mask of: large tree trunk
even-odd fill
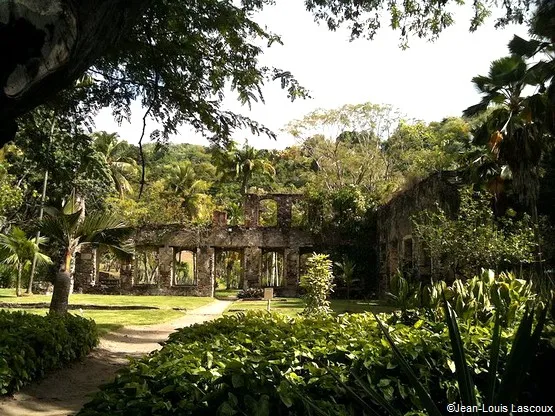
[[[129,30],[155,0],[44,0],[40,1],[22,0],[5,0],[0,3],[0,146],[14,137],[16,129],[14,119],[39,105],[58,92],[68,87]]]
[[[60,270],[57,274],[54,282],[54,286],[53,293],[50,306],[50,313],[55,314],[63,314],[67,313],[68,309],[69,298],[71,283],[71,277],[69,271],[64,270]]]
[[[72,250],[68,249],[65,253],[61,262],[60,266],[53,283],[53,293],[50,305],[50,313],[57,314],[65,314],[68,310],[69,297],[71,290],[72,283],[71,274],[71,269],[70,267],[73,254]]]

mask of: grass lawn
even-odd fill
[[[215,292],[215,296],[217,297],[224,298],[231,297],[235,298],[240,291],[240,289],[216,289]]]
[[[348,312],[351,313],[359,313],[371,311],[376,313],[389,312],[395,310],[392,307],[380,305],[378,301],[342,300],[331,300],[331,306],[335,313],[339,314]],[[271,301],[271,310],[276,311],[294,317],[304,310],[304,301],[299,298],[277,298]],[[261,300],[249,300],[245,301],[236,301],[227,309],[226,314],[231,314],[241,312],[245,312],[249,310],[266,310],[267,306],[267,301]]]
[[[99,332],[101,335],[119,328],[130,325],[147,325],[158,324],[174,320],[184,315],[185,312],[166,309],[160,310],[127,310],[123,311],[93,310],[85,310],[81,313],[79,310],[70,311],[70,313],[87,318],[92,319],[96,322]],[[9,311],[16,311],[16,310],[43,315],[47,313],[49,309],[6,309]]]
[[[214,299],[207,297],[164,296],[108,295],[72,294],[69,300],[70,304],[107,305],[130,305],[153,306],[161,308],[180,308],[190,310],[209,304]],[[0,289],[0,303],[33,303],[50,302],[52,296],[46,295],[36,295],[15,297],[15,289]]]

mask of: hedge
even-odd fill
[[[9,312],[0,310],[0,395],[11,394],[17,391],[24,385],[32,381],[42,378],[48,371],[62,367],[73,361],[85,357],[99,342],[98,332],[94,321],[68,314],[64,316],[52,315],[42,316],[21,312]]]
[[[355,381],[353,374],[358,374],[377,388],[392,405],[404,413],[418,410],[418,398],[377,326],[375,319],[371,314],[358,314],[321,318],[289,318],[276,314],[250,312],[245,315],[227,316],[213,322],[185,328],[173,334],[161,350],[132,363],[120,372],[115,381],[105,386],[80,412],[78,416],[123,415],[299,415],[306,414],[306,397],[318,408],[338,415],[363,414],[353,397],[330,373],[329,368],[362,397],[369,398]],[[459,400],[447,329],[443,323],[435,323],[420,319],[409,325],[400,322],[393,316],[382,316],[387,322],[392,335],[403,354],[408,359],[421,382],[425,384],[440,408]],[[465,337],[469,363],[475,374],[478,387],[484,383],[492,332],[490,327],[460,325]],[[512,330],[503,331],[504,351],[509,347]]]

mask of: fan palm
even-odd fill
[[[120,219],[109,213],[94,213],[82,218],[82,212],[71,200],[60,210],[48,206],[45,210],[48,215],[40,223],[41,232],[48,237],[57,250],[54,260],[59,266],[54,282],[54,290],[50,307],[50,313],[67,313],[68,301],[71,283],[70,264],[77,249],[86,245],[107,249],[119,257],[126,257],[130,255],[130,248],[126,243],[133,229],[126,226]]]
[[[533,39],[527,40],[515,35],[509,44],[509,50],[514,54],[526,58],[538,58],[529,70],[541,92],[545,91],[551,103],[555,103],[555,85],[554,81],[555,71],[555,21],[553,17],[555,14],[555,3],[550,0],[543,0],[538,6],[531,22],[529,33]]]
[[[465,110],[464,115],[470,117],[483,113],[491,107],[494,107],[482,125],[474,131],[474,139],[477,145],[487,145],[494,157],[500,165],[507,165],[511,171],[514,185],[521,199],[531,214],[535,217],[536,205],[539,189],[539,178],[538,165],[541,157],[543,136],[543,122],[547,105],[545,97],[540,94],[529,96],[522,96],[525,86],[533,84],[533,79],[522,56],[513,55],[492,62],[488,76],[473,77],[473,82],[483,96],[481,102]]]
[[[125,194],[133,194],[133,189],[127,178],[137,172],[137,164],[132,158],[124,156],[124,151],[126,147],[126,142],[118,140],[118,135],[115,133],[110,134],[103,131],[94,133],[94,147],[101,156],[105,165],[109,168],[109,173],[108,177],[119,194],[120,198],[124,198]]]
[[[21,296],[21,283],[23,271],[25,266],[31,263],[35,257],[37,264],[51,264],[50,258],[41,252],[39,246],[47,241],[45,237],[40,237],[37,239],[28,239],[24,231],[17,227],[13,227],[8,234],[0,234],[0,251],[4,253],[2,263],[16,266],[17,271],[16,290],[17,297]]]

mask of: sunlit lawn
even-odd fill
[[[87,318],[92,319],[96,322],[98,328],[101,335],[125,326],[136,325],[147,325],[158,324],[171,321],[184,315],[184,311],[177,311],[169,309],[163,309],[159,310],[82,310],[84,311],[73,310],[69,313]],[[41,315],[45,315],[49,309],[10,309],[7,311],[23,311],[27,313],[33,313]]]
[[[163,308],[180,308],[190,310],[209,304],[214,299],[207,297],[162,296],[106,295],[72,294],[69,300],[70,304],[124,306],[129,305],[152,306]],[[2,302],[9,303],[49,303],[52,298],[48,295],[36,295],[16,297],[14,289],[0,289],[0,306]]]
[[[381,305],[378,301],[342,300],[331,300],[331,306],[335,313],[339,314],[348,312],[351,313],[359,313],[372,311],[376,313],[387,312],[391,312],[393,308]],[[304,301],[299,298],[277,298],[271,301],[271,310],[282,313],[289,316],[295,316],[304,310]],[[267,301],[261,300],[244,300],[235,302],[227,309],[226,314],[231,314],[241,312],[245,312],[249,310],[266,310],[267,306]]]

